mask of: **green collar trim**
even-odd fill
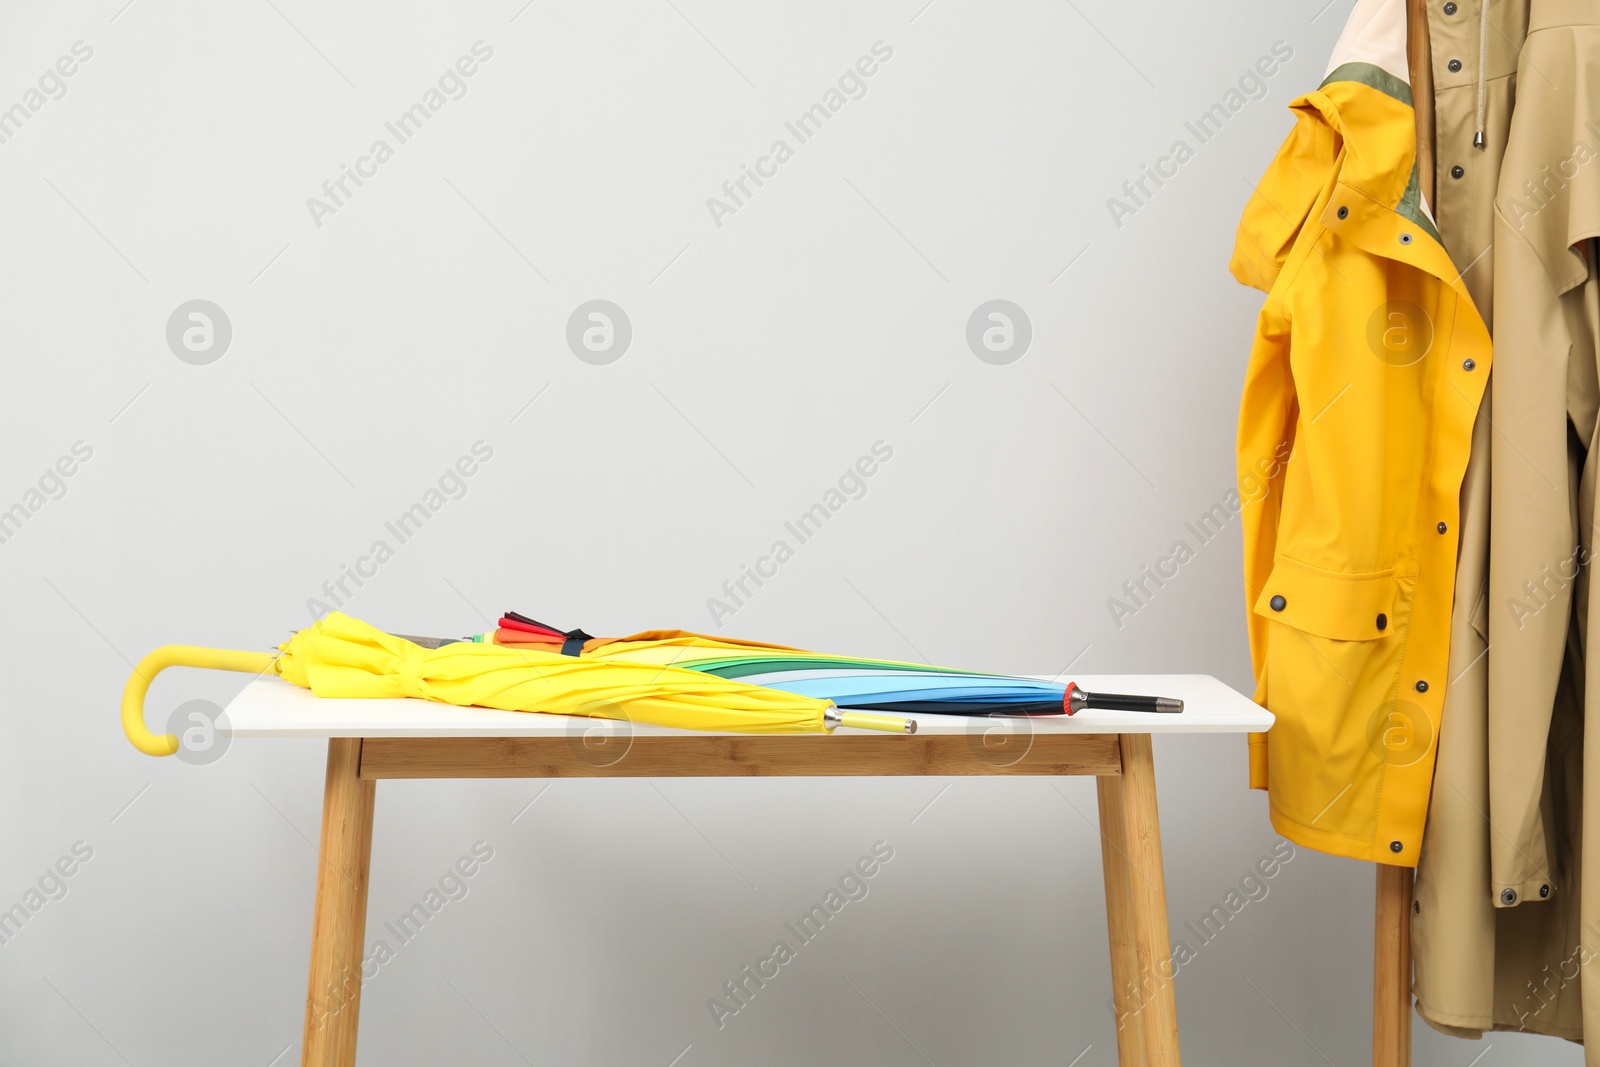
[[[1320,85],[1319,89],[1340,81],[1351,81],[1364,84],[1397,100],[1409,107],[1415,104],[1408,84],[1385,70],[1373,64],[1361,62],[1354,62],[1341,65],[1330,72]]]
[[[1354,62],[1340,65],[1327,75],[1319,87],[1324,88],[1335,82],[1347,81],[1366,85],[1410,107],[1414,107],[1413,95],[1408,84],[1382,68],[1370,63]],[[1414,162],[1405,191],[1395,208],[1396,212],[1421,228],[1442,245],[1442,239],[1435,225],[1422,208],[1419,172]]]
[[[1397,213],[1418,225],[1442,246],[1442,239],[1433,222],[1422,209],[1418,168],[1414,162],[1406,190],[1395,209]]]

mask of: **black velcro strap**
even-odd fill
[[[513,611],[505,611],[502,616],[518,622],[537,627],[548,632],[562,635],[565,639],[561,648],[561,654],[576,657],[581,654],[584,642],[594,638],[580,628],[565,631]]]

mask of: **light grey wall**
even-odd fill
[[[1203,546],[1186,525],[1226,498],[1240,380],[1259,299],[1225,272],[1238,211],[1289,125],[1285,102],[1318,81],[1348,2],[1226,4],[717,2],[362,4],[100,0],[4,8],[0,107],[39,105],[0,147],[0,335],[7,371],[0,509],[23,503],[28,522],[0,546],[0,907],[23,901],[43,877],[55,893],[0,950],[0,1064],[279,1064],[297,1060],[323,765],[317,742],[238,742],[205,767],[136,755],[117,729],[116,702],[132,659],[167,641],[263,648],[309,620],[308,602],[383,539],[396,551],[345,605],[351,613],[404,633],[477,631],[506,606],[601,633],[714,625],[708,604],[879,441],[893,457],[721,625],[730,634],[1006,671],[1205,671],[1247,688],[1236,520]],[[384,783],[379,790],[369,937],[397,949],[363,994],[366,1064],[1114,1064],[1092,784],[965,780]],[[1177,979],[1184,1047],[1193,1065],[1362,1063],[1369,1053],[1372,868],[1301,851],[1197,957]],[[1220,901],[1274,845],[1262,796],[1246,791],[1243,740],[1194,738],[1157,743],[1174,936]],[[706,1004],[877,841],[894,849],[869,889],[720,1030]],[[1475,1047],[1417,1026],[1419,1065],[1579,1063],[1574,1047],[1499,1035]],[[568,350],[568,317],[595,298],[623,308],[633,336],[620,360],[595,366]],[[984,362],[967,345],[968,316],[996,298],[1023,308],[1033,337],[1019,360]],[[383,930],[481,840],[494,856],[409,945]],[[493,454],[405,545],[384,530],[480,440]],[[492,53],[403,145],[386,128],[480,40]],[[232,328],[227,349],[176,356],[167,323],[191,300],[212,301]],[[806,144],[785,129],[876,45],[890,55]],[[1278,44],[1292,53],[1206,144],[1187,128]],[[242,680],[177,671],[154,686],[148,716],[159,725],[190,699],[225,702]],[[1115,619],[1106,601],[1182,540],[1195,556],[1136,613]],[[706,205],[781,138],[794,154],[729,214]],[[306,203],[382,138],[394,154],[328,213]],[[1121,189],[1182,139],[1193,156],[1136,204]],[[57,890],[46,872],[75,848],[92,853]]]

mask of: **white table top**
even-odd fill
[[[225,709],[233,737],[531,737],[584,733],[595,721],[582,717],[455,706],[417,699],[319,699],[309,691],[271,676],[253,680]],[[1177,697],[1186,701],[1183,713],[1134,713],[1089,709],[1069,718],[1063,715],[1029,717],[1032,733],[1233,733],[1266,731],[1274,723],[1272,714],[1210,675],[1164,675],[1090,675],[1073,679],[1086,690]],[[965,734],[973,730],[973,717],[915,713],[919,734]],[[634,736],[667,736],[699,733],[635,723],[630,730]],[[867,737],[863,730],[841,732]]]

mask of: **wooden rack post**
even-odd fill
[[[1374,963],[1373,1067],[1411,1067],[1412,966],[1409,923],[1413,899],[1413,869],[1378,863],[1376,872]],[[1417,135],[1416,161],[1421,192],[1431,207],[1435,189],[1435,119],[1431,53],[1428,32],[1426,0],[1407,0],[1407,55]]]
[[[1411,962],[1409,920],[1411,912],[1413,873],[1411,868],[1377,864],[1374,953],[1373,1067],[1411,1067]]]

